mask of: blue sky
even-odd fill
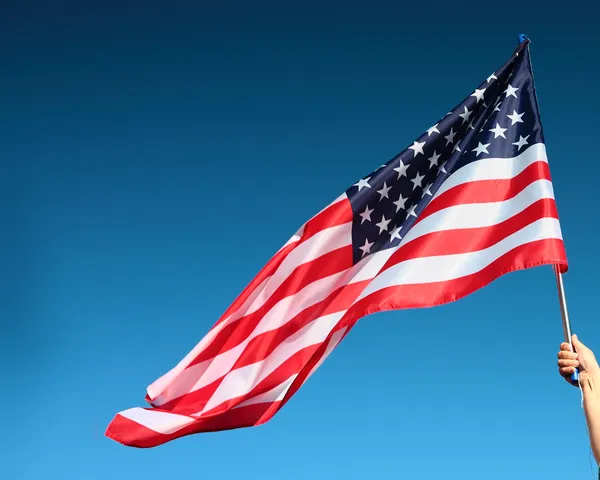
[[[434,309],[388,312],[365,317],[280,413],[262,427],[187,437],[150,451],[125,448],[102,436],[115,412],[142,404],[146,386],[175,364],[202,337],[252,277],[301,224],[359,178],[398,153],[512,55],[520,32],[528,33],[552,173],[571,269],[565,280],[574,329],[590,347],[600,349],[600,333],[593,302],[597,293],[597,159],[590,139],[597,136],[599,38],[594,24],[600,8],[591,2],[578,2],[578,10],[537,2],[487,4],[467,1],[402,4],[398,2],[253,2],[119,2],[93,5],[67,1],[51,6],[41,2],[7,2],[1,21],[0,210],[3,218],[0,320],[4,412],[8,427],[0,442],[8,462],[7,478],[60,480],[199,478],[322,479],[535,479],[592,478],[579,393],[558,378],[554,361],[562,333],[553,275],[549,267],[511,274],[459,302]]]

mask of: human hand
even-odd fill
[[[572,341],[575,352],[572,352],[570,344],[566,342],[561,343],[558,355],[558,361],[559,373],[567,382],[571,384],[570,378],[577,367],[579,370],[579,381],[581,385],[589,384],[588,380],[591,375],[596,376],[600,375],[600,368],[596,360],[594,353],[579,340],[576,335],[572,335]]]

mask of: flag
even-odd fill
[[[455,301],[481,288],[505,273],[551,263],[566,271],[567,263],[548,164],[530,60],[529,40],[522,42],[508,61],[475,89],[464,101],[429,128],[403,152],[359,180],[312,218],[274,255],[206,335],[180,363],[148,387],[146,399],[151,408],[134,408],[118,413],[107,429],[107,436],[128,446],[153,447],[189,434],[253,426],[268,422],[309,378],[362,316],[385,310],[429,307]]]

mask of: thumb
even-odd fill
[[[578,338],[576,334],[572,335],[572,342],[576,352],[581,353],[584,351],[589,350]]]

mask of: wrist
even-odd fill
[[[600,396],[600,368],[597,366],[591,369],[588,369],[580,375],[580,381],[585,395],[586,394],[596,396]]]

